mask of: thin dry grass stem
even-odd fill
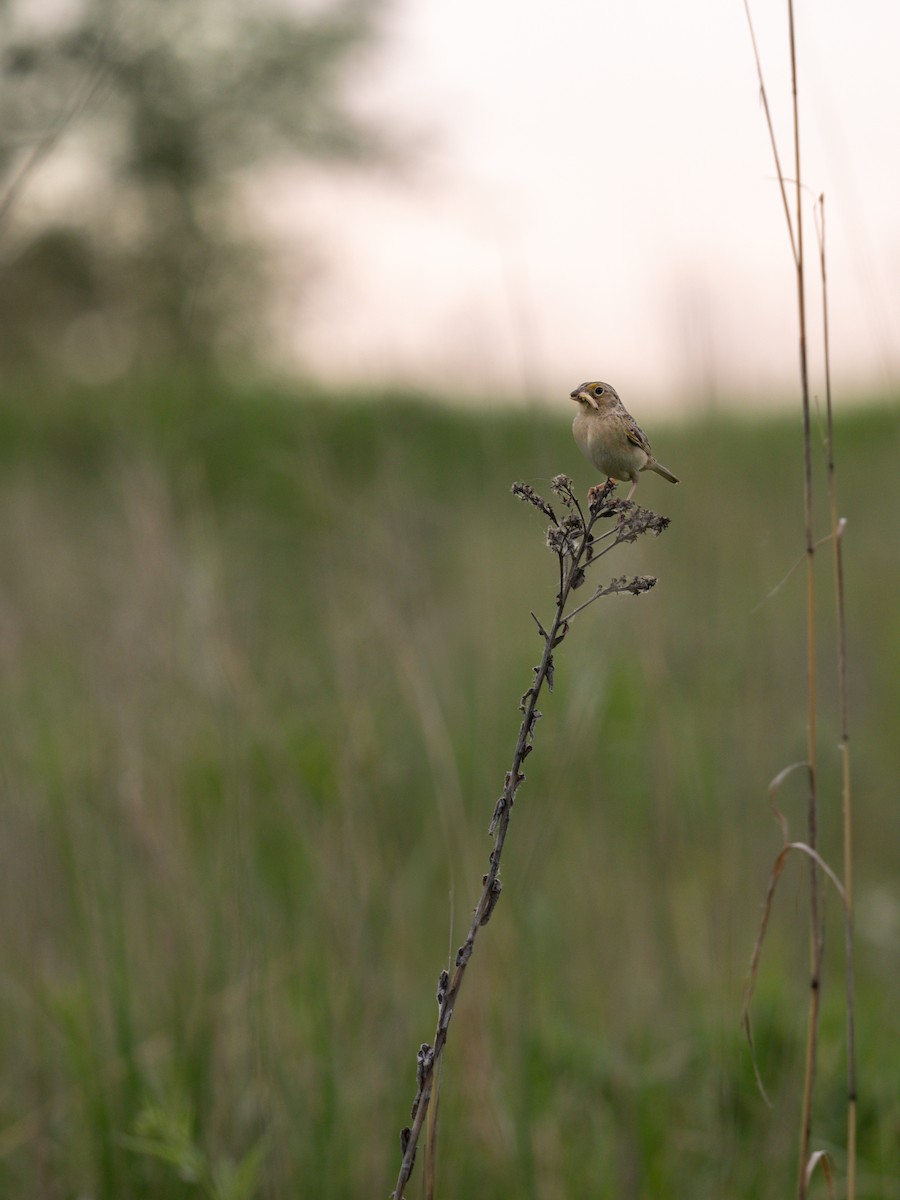
[[[801,163],[796,34],[793,0],[787,0],[792,102],[794,213],[788,201],[787,182],[781,166],[748,0],[744,0],[759,82],[795,265],[798,320],[803,432],[805,554],[807,565],[807,699],[808,706],[807,737],[807,840],[811,858],[810,873],[810,937],[809,962],[810,980],[797,1181],[798,1200],[805,1200],[808,1189],[807,1165],[810,1160],[813,1097],[818,1053],[818,1035],[821,1001],[821,972],[824,949],[824,927],[820,910],[819,885],[817,779],[816,642],[815,540],[813,514],[812,457],[803,235],[803,191]]]
[[[750,610],[751,614],[758,612],[768,601],[772,599],[780,592],[796,570],[807,561],[805,551],[794,562],[782,578],[776,583],[756,606]],[[841,537],[846,523],[845,519],[839,519],[836,532],[827,533],[816,540],[814,548],[818,549],[834,540],[835,536]]]
[[[656,578],[646,576],[620,577],[598,587],[586,601],[567,612],[571,594],[585,583],[587,570],[616,545],[631,543],[648,531],[658,535],[668,527],[669,519],[614,497],[615,485],[612,481],[589,490],[586,515],[569,478],[561,474],[553,479],[551,487],[567,511],[559,520],[551,505],[526,484],[515,483],[512,492],[550,518],[546,544],[558,558],[559,586],[553,619],[547,628],[535,614],[531,614],[543,643],[543,651],[531,683],[518,702],[522,716],[511,765],[490,821],[489,834],[494,840],[480,894],[465,941],[457,951],[451,969],[441,971],[437,991],[438,1017],[433,1043],[422,1043],[417,1054],[416,1092],[411,1111],[411,1125],[400,1131],[402,1161],[392,1200],[401,1200],[414,1166],[419,1141],[436,1088],[435,1073],[439,1072],[453,1012],[479,930],[489,922],[501,894],[500,865],[517,791],[526,778],[521,767],[533,748],[535,726],[542,715],[537,706],[544,684],[552,692],[554,681],[554,652],[568,635],[572,618],[603,596],[624,592],[638,595],[655,586]],[[434,1195],[434,1146],[426,1170],[426,1195]],[[611,529],[598,537],[593,534],[598,521],[616,519]],[[609,543],[598,553],[596,547],[602,541]]]
[[[795,256],[803,427],[804,505],[807,570],[807,622],[808,764],[807,833],[809,846],[816,851],[818,839],[817,780],[816,642],[815,542],[813,518],[812,450],[806,322],[802,205],[802,184],[795,21],[793,0],[788,0],[793,126],[794,139],[796,250]],[[809,1159],[812,1124],[812,1110],[818,1052],[818,1034],[821,1000],[821,967],[824,949],[824,929],[820,912],[818,871],[814,862],[810,868],[810,982],[798,1174],[798,1200],[805,1200],[807,1193],[806,1165]]]
[[[827,475],[834,562],[840,726],[840,745],[842,789],[843,875],[846,898],[845,943],[846,974],[848,1111],[847,1116],[847,1200],[856,1200],[857,1090],[855,1035],[855,978],[853,924],[852,800],[850,753],[845,603],[844,599],[843,537],[846,521],[838,518],[831,381],[825,225],[825,194],[819,197],[816,222],[821,280],[824,366],[825,370]]]
[[[787,181],[781,167],[776,136],[769,106],[755,33],[748,0],[744,0],[744,8],[747,19],[760,89],[760,96],[764,111],[784,209],[791,245],[792,255],[796,264],[798,255],[786,186]]]

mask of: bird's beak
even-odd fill
[[[597,406],[589,393],[582,389],[576,389],[570,393],[570,398],[577,403],[585,402],[596,410]]]

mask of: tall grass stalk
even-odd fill
[[[655,576],[614,577],[607,585],[600,584],[585,601],[570,606],[570,595],[585,583],[587,570],[612,550],[651,531],[658,536],[669,524],[668,519],[614,497],[615,485],[612,481],[590,490],[586,517],[569,478],[561,474],[552,481],[552,489],[568,512],[559,520],[550,504],[526,484],[514,483],[512,492],[551,519],[546,542],[558,560],[559,586],[553,618],[547,629],[535,614],[531,614],[544,645],[541,660],[533,669],[533,680],[520,699],[521,721],[510,767],[488,828],[494,843],[466,939],[456,953],[453,974],[443,969],[437,987],[438,1018],[433,1043],[423,1043],[418,1050],[416,1072],[417,1088],[411,1111],[411,1125],[400,1130],[402,1160],[392,1200],[401,1200],[415,1163],[419,1140],[430,1110],[436,1102],[436,1074],[440,1069],[453,1012],[479,930],[490,921],[501,894],[500,866],[517,792],[526,777],[521,768],[532,750],[536,724],[542,715],[537,706],[543,687],[552,692],[554,677],[554,653],[570,632],[572,621],[599,598],[618,593],[643,594],[656,584]],[[434,1153],[428,1161],[426,1188],[434,1194]],[[616,523],[602,532],[594,532],[598,521],[614,519]],[[432,1139],[436,1122],[430,1121]]]
[[[817,761],[816,663],[816,616],[815,541],[813,511],[812,452],[806,319],[802,187],[795,20],[793,0],[788,1],[794,154],[796,243],[795,265],[796,277],[803,435],[805,553],[807,566],[807,693],[808,707],[807,752],[808,791],[807,796],[807,842],[814,853],[818,847]],[[812,1109],[818,1053],[818,1036],[821,1005],[821,969],[824,950],[824,929],[820,910],[819,879],[816,862],[812,858],[810,866],[810,972],[806,1050],[798,1168],[798,1198],[806,1200],[812,1126]]]
[[[790,238],[795,270],[802,414],[804,525],[807,574],[807,763],[807,844],[789,843],[785,827],[785,846],[773,872],[760,939],[754,951],[750,988],[758,965],[758,955],[775,887],[787,849],[800,849],[808,853],[810,877],[809,993],[797,1180],[797,1198],[805,1200],[813,1171],[820,1165],[830,1174],[830,1168],[820,1152],[811,1155],[812,1114],[817,1065],[824,937],[819,878],[821,866],[837,886],[843,902],[845,917],[848,1050],[848,1197],[855,1198],[856,1094],[852,917],[851,808],[842,551],[843,523],[838,521],[835,477],[828,328],[827,285],[824,233],[824,201],[822,197],[819,252],[822,287],[827,414],[828,483],[832,543],[834,547],[841,734],[844,864],[844,880],[842,885],[818,856],[816,621],[815,536],[813,510],[813,475],[803,233],[803,189],[801,163],[796,32],[793,0],[787,0],[791,80],[794,184],[794,201],[792,214],[786,179],[781,164],[748,1],[744,0],[768,130]],[[770,797],[785,775],[783,771],[770,788]]]
[[[822,299],[823,352],[825,373],[827,477],[835,582],[837,661],[839,699],[843,854],[843,883],[845,898],[845,935],[847,1034],[847,1200],[855,1200],[856,1188],[857,1092],[856,1063],[854,942],[853,927],[853,859],[851,762],[850,753],[845,600],[842,544],[845,522],[838,515],[831,378],[825,226],[825,194],[819,197],[817,231]]]

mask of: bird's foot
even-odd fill
[[[594,515],[599,515],[612,516],[612,506],[618,503],[614,498],[616,484],[615,480],[608,478],[605,483],[592,486],[588,492],[589,511]]]

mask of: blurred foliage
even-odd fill
[[[353,114],[344,94],[350,73],[373,38],[380,0],[342,0],[297,6],[213,0],[79,0],[40,20],[39,5],[6,5],[2,15],[0,122],[4,131],[0,154],[4,185],[0,198],[0,362],[8,368],[71,369],[89,379],[115,375],[131,366],[177,359],[208,361],[225,352],[248,352],[263,333],[268,272],[265,246],[255,237],[236,197],[242,173],[267,161],[291,156],[321,162],[361,162],[378,154],[378,136]],[[53,195],[32,203],[34,177],[52,168],[70,174]]]
[[[354,1197],[390,1193],[415,1085],[415,1050],[434,1033],[436,980],[467,924],[491,846],[486,831],[520,721],[517,704],[541,648],[530,615],[551,609],[557,580],[539,516],[508,494],[515,478],[545,489],[558,470],[572,471],[582,493],[594,480],[557,413],[454,412],[426,402],[232,392],[199,379],[165,377],[156,387],[131,382],[102,392],[5,393],[0,408],[0,829],[0,1195],[175,1200],[204,1194]],[[768,780],[805,751],[804,603],[802,495],[798,421],[785,417],[757,425],[723,419],[654,430],[654,444],[684,482],[643,479],[637,497],[673,518],[665,536],[626,549],[608,571],[658,574],[655,591],[594,606],[563,646],[509,834],[501,904],[479,943],[456,1013],[444,1063],[438,1159],[442,1197],[780,1199],[792,1192],[806,1007],[806,869],[792,862],[779,890],[754,1009],[756,1044],[772,1110],[759,1097],[739,1025],[743,981],[779,836],[767,803]],[[897,1197],[900,1061],[889,1049],[900,995],[896,714],[900,701],[897,415],[888,406],[842,417],[837,429],[851,658],[856,858],[861,1197]],[[813,1130],[842,1177],[844,1046],[840,912],[829,891],[822,1047]],[[828,545],[820,549],[821,852],[840,864],[840,812]],[[806,794],[798,777],[778,793],[794,834],[802,835]]]

